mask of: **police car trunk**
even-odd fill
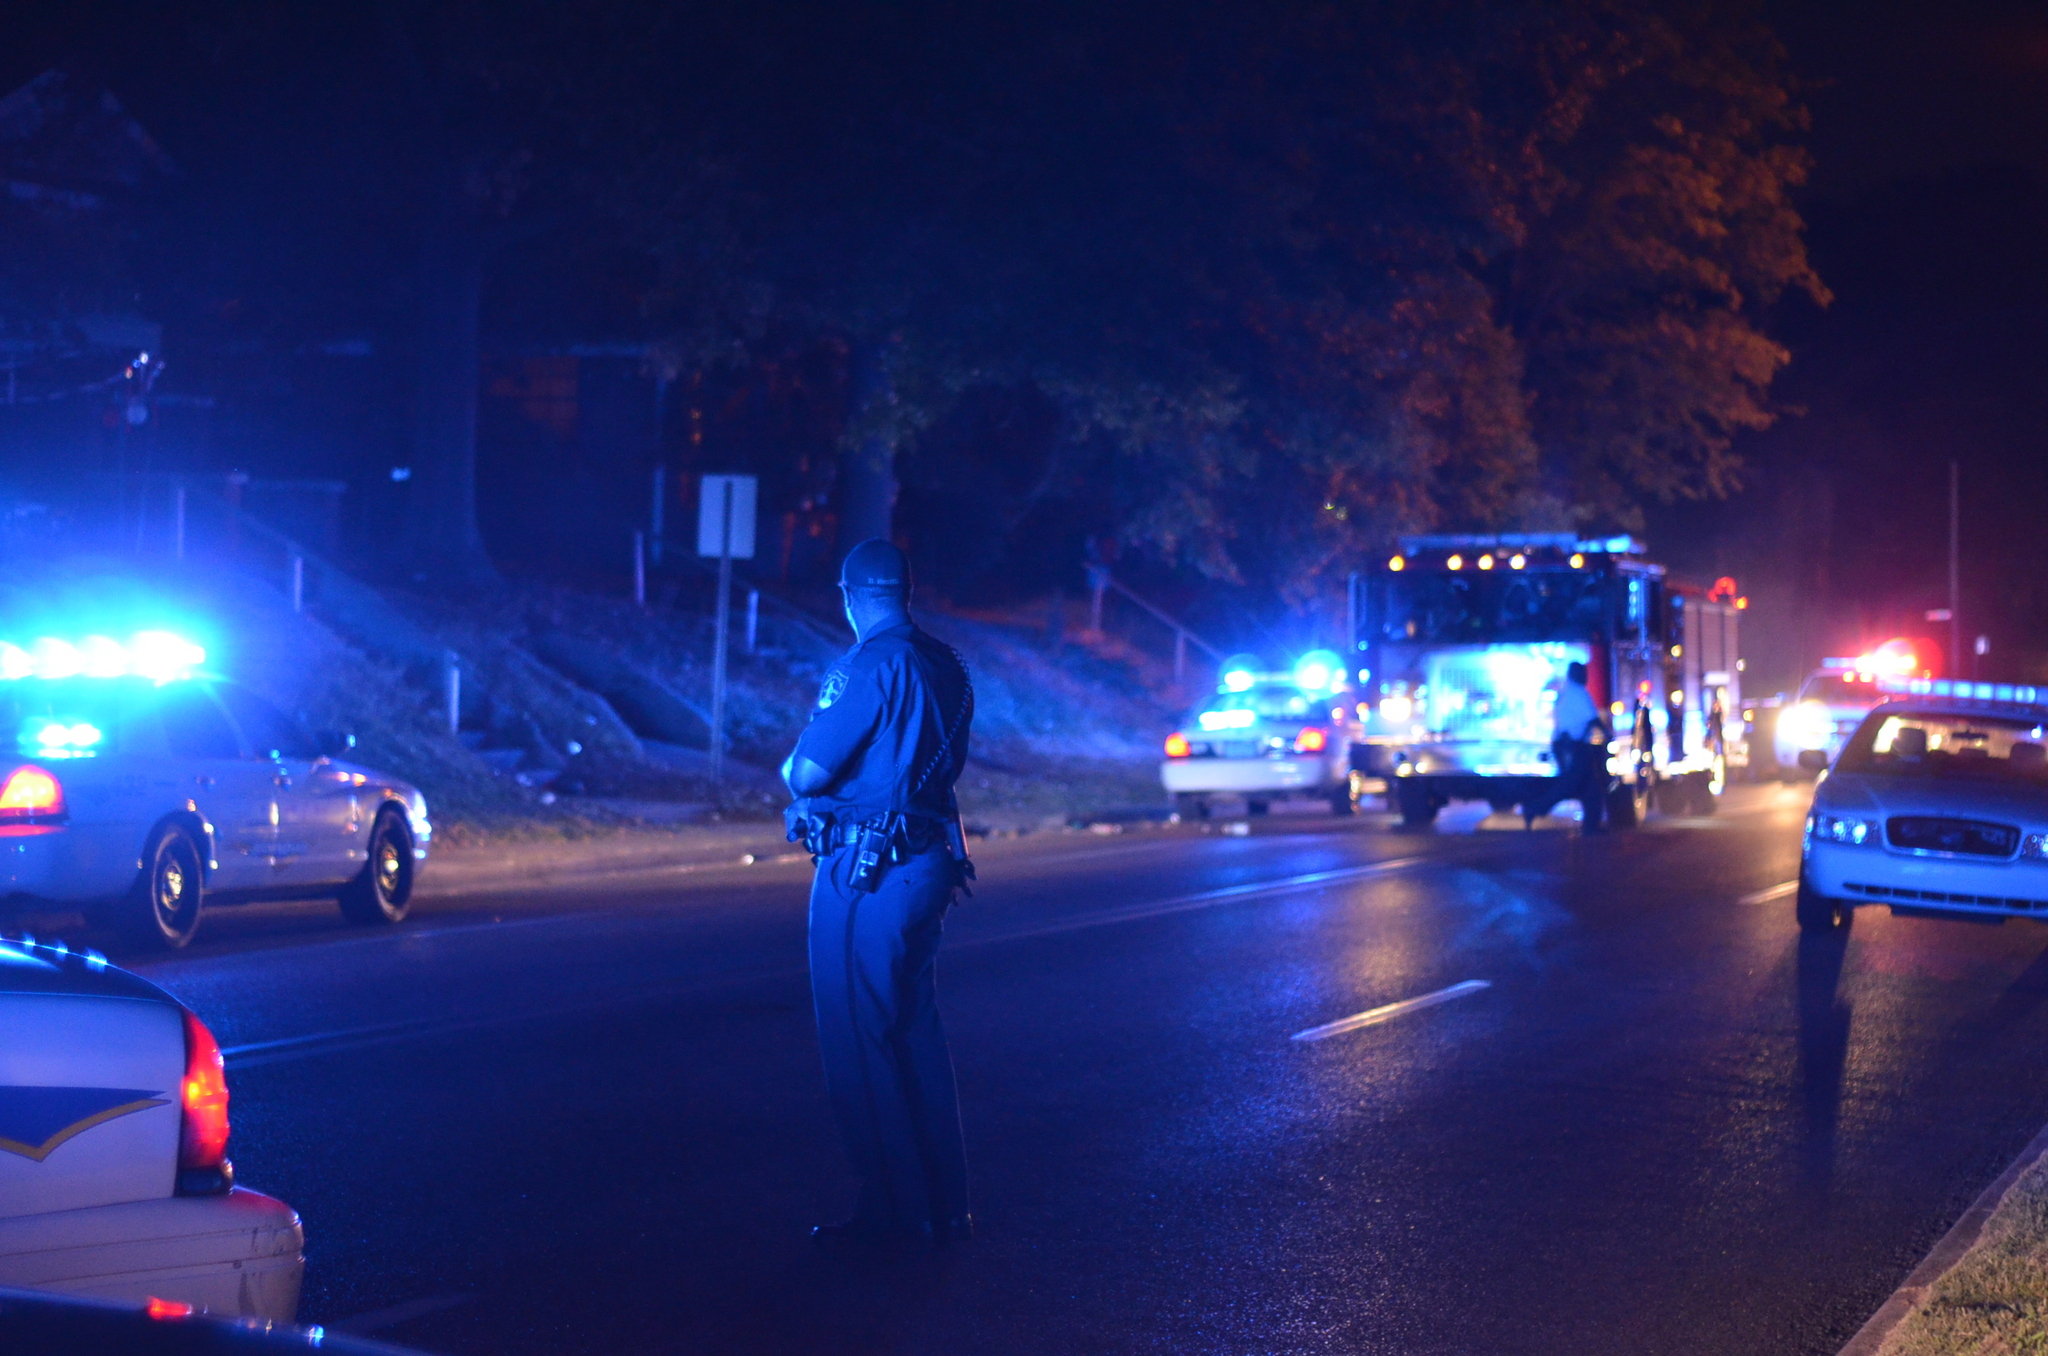
[[[218,1047],[199,1020],[160,989],[97,958],[23,940],[0,940],[0,1284],[133,1302],[161,1299],[220,1313],[289,1321],[295,1312],[303,1267],[301,1223],[288,1205],[234,1186],[227,1157],[227,1093]]]

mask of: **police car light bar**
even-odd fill
[[[89,635],[75,642],[57,637],[39,637],[26,646],[0,640],[0,680],[15,681],[30,679],[54,680],[78,677],[101,679],[135,677],[161,683],[189,677],[205,663],[205,650],[197,644],[164,630],[138,632],[125,643],[104,635]]]
[[[1910,679],[1880,676],[1875,685],[1882,691],[1904,695],[2037,706],[2048,704],[2048,691],[2038,686],[1916,678]]]

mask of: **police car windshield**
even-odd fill
[[[1256,684],[1245,691],[1220,693],[1197,712],[1197,723],[1203,714],[1246,713],[1259,720],[1310,720],[1321,705],[1320,701],[1300,687],[1292,684]]]
[[[1956,712],[1906,711],[1865,722],[1844,750],[1838,768],[1843,772],[1917,779],[2004,781],[2048,788],[2048,732],[2041,723],[2026,717],[1996,717]]]
[[[1809,677],[1802,686],[1798,695],[1801,700],[1817,700],[1827,704],[1868,707],[1876,705],[1882,698],[1882,694],[1870,683],[1853,681],[1845,674],[1817,674]]]
[[[68,679],[26,679],[0,683],[0,739],[9,740],[16,754],[32,758],[94,757],[116,746],[127,714],[152,686],[140,679]]]

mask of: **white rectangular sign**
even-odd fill
[[[697,554],[707,557],[729,556],[738,559],[753,559],[755,552],[757,489],[758,478],[750,475],[708,475],[701,476]]]

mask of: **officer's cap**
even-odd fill
[[[863,541],[850,550],[843,563],[840,580],[841,587],[882,590],[908,593],[911,586],[911,574],[908,559],[902,551],[886,540],[876,538]]]

